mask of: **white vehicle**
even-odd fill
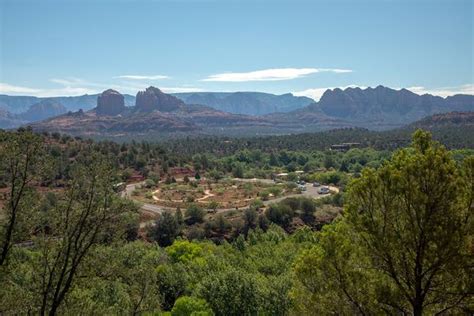
[[[321,194],[326,194],[330,193],[329,187],[325,186],[324,186],[320,188],[319,187],[318,193]]]

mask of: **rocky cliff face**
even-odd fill
[[[97,106],[96,111],[98,115],[103,115],[114,116],[124,112],[126,108],[124,102],[124,96],[117,91],[112,89],[108,89],[98,96],[97,101]]]
[[[145,91],[141,91],[137,93],[136,99],[136,103],[135,110],[139,112],[154,112],[152,111],[169,112],[175,111],[185,106],[185,103],[179,99],[171,95],[163,93],[161,90],[155,87],[148,87]]]
[[[381,121],[397,123],[404,123],[411,122],[431,114],[452,111],[470,111],[474,110],[474,96],[460,95],[444,98],[427,94],[423,95],[418,95],[406,89],[396,90],[381,86],[374,88],[370,88],[365,89],[355,88],[348,88],[344,90],[339,89],[327,90],[323,95],[317,105],[317,106],[324,114],[353,121],[363,121],[368,122],[377,121]]]

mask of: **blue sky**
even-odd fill
[[[192,91],[262,91],[280,94],[290,92],[317,98],[326,88],[383,85],[396,88],[407,87],[416,92],[446,95],[463,92],[473,94],[473,0],[386,1],[382,0],[285,1],[177,0],[173,1],[147,0],[53,0],[0,0],[0,93],[16,95],[76,95],[99,92],[110,87],[131,95],[151,84],[169,92]]]

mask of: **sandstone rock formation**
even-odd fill
[[[166,112],[170,112],[175,111],[182,107],[184,107],[185,103],[179,99],[171,95],[164,93],[159,89],[155,87],[150,86],[144,91],[138,91],[136,98],[136,111],[143,112],[151,112],[155,111]]]
[[[123,112],[126,108],[124,102],[124,96],[117,91],[112,89],[108,89],[98,96],[97,101],[97,105],[96,112],[98,115],[109,116],[114,116],[119,114]]]

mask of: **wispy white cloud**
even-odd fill
[[[34,94],[39,92],[41,90],[26,87],[13,85],[5,83],[0,83],[0,93],[2,94],[23,95]]]
[[[48,80],[60,86],[59,87],[49,88],[38,88],[19,86],[6,83],[0,83],[0,94],[17,95],[31,95],[41,97],[68,96],[77,96],[87,94],[96,94],[101,92],[106,89],[114,89],[122,93],[135,94],[139,91],[143,90],[152,84],[139,81],[141,82],[123,82],[119,85],[115,84],[106,84],[88,81],[80,78],[69,77],[67,78],[52,78]],[[158,87],[163,91],[167,93],[194,92],[200,92],[204,91],[203,89],[191,86],[178,86],[176,87]]]
[[[70,77],[67,78],[53,78],[49,79],[50,82],[59,84],[64,86],[81,85],[96,85],[80,78]]]
[[[271,81],[290,80],[306,76],[311,74],[324,72],[341,73],[347,73],[353,71],[348,69],[324,68],[274,68],[248,72],[239,72],[241,73],[233,72],[223,73],[210,75],[210,76],[201,80],[201,81],[222,82],[236,82],[259,81]]]
[[[57,88],[51,88],[47,89],[26,87],[13,85],[5,83],[0,83],[0,93],[4,94],[13,95],[18,95],[29,96],[31,95],[41,97],[64,96],[75,96],[87,94],[93,94],[98,91],[91,89],[84,87],[72,87],[68,86]]]
[[[162,87],[159,89],[166,93],[178,93],[195,92],[201,92],[206,91],[200,88],[190,87]]]
[[[117,79],[138,80],[159,80],[168,79],[171,77],[164,75],[121,75],[119,76],[113,77]]]
[[[474,95],[474,84],[466,84],[459,86],[444,87],[438,88],[426,88],[422,86],[416,86],[408,87],[407,89],[417,94],[423,95],[424,94],[430,94],[439,96],[444,97],[451,96],[457,94],[467,94]]]

